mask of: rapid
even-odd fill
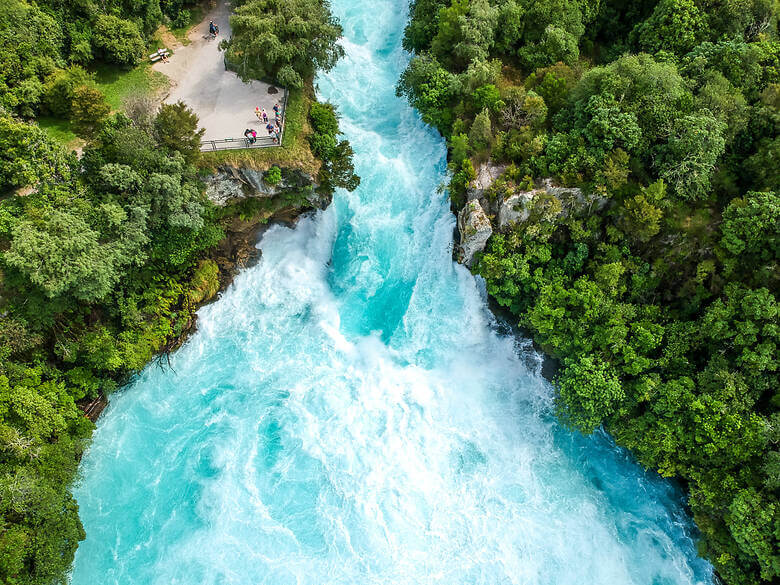
[[[332,0],[332,8],[344,27],[346,56],[333,71],[318,78],[318,95],[337,104],[362,183],[354,193],[338,192],[329,209],[301,220],[294,229],[274,226],[262,236],[262,261],[242,273],[220,300],[199,311],[199,330],[165,367],[151,365],[111,399],[84,460],[75,490],[87,536],[77,552],[71,579],[72,585],[434,585],[639,585],[712,584],[712,567],[696,555],[694,529],[677,488],[637,465],[602,432],[587,438],[562,428],[553,415],[552,388],[540,375],[540,360],[528,343],[506,334],[491,315],[479,280],[451,260],[454,221],[445,191],[446,144],[393,90],[408,58],[401,47],[407,0]]]

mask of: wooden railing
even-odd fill
[[[208,152],[226,150],[278,147],[283,145],[286,125],[286,115],[288,96],[288,90],[284,89],[284,94],[280,102],[282,106],[282,130],[277,144],[273,136],[258,136],[253,143],[249,138],[242,137],[238,138],[229,138],[214,140],[205,140],[201,142],[200,152]],[[261,127],[261,131],[265,131],[265,127]]]

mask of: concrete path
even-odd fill
[[[157,63],[152,66],[172,80],[172,89],[164,102],[174,103],[180,100],[188,104],[198,115],[201,127],[205,128],[204,140],[216,140],[228,138],[242,138],[245,128],[254,128],[259,136],[267,136],[264,123],[260,123],[254,113],[256,107],[264,108],[272,122],[274,117],[272,107],[283,98],[284,90],[278,87],[278,93],[269,94],[270,84],[257,81],[243,83],[235,73],[226,71],[224,64],[224,52],[218,50],[219,40],[230,37],[229,17],[231,9],[229,1],[221,0],[200,25],[193,28],[188,35],[191,44],[179,47],[166,63]],[[214,21],[221,31],[217,40],[207,40],[209,20]]]

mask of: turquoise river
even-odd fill
[[[441,185],[446,173],[445,144],[393,90],[408,58],[400,44],[407,11],[406,0],[333,0],[333,10],[344,25],[346,58],[318,81],[320,96],[338,105],[344,130],[354,148],[362,186],[354,193],[338,192],[330,208],[300,221],[295,229],[273,227],[263,236],[261,263],[243,272],[219,301],[200,310],[199,332],[171,358],[171,368],[151,365],[115,396],[99,423],[75,489],[87,537],[78,550],[72,574],[72,585],[467,585],[631,585],[712,584],[712,568],[696,555],[694,531],[677,488],[644,470],[602,434],[587,438],[563,429],[552,415],[552,387],[539,376],[540,361],[528,344],[504,334],[489,312],[480,282],[451,260],[454,220]]]

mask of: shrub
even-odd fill
[[[614,412],[617,406],[624,398],[624,392],[616,372],[612,367],[596,358],[582,357],[577,361],[568,359],[559,380],[559,397],[565,417],[571,424],[585,433],[591,433],[608,416]]]
[[[181,152],[187,161],[195,161],[199,156],[202,137],[205,129],[198,130],[198,116],[184,103],[180,101],[175,104],[162,104],[155,120],[154,125],[157,137],[161,144],[175,151]]]
[[[135,125],[148,131],[153,128],[155,119],[160,105],[159,100],[152,96],[145,93],[138,93],[130,95],[123,100],[123,109],[126,114]]]
[[[332,191],[336,186],[352,191],[359,185],[360,179],[354,172],[353,157],[353,151],[347,140],[338,140],[339,131],[337,114],[332,104],[314,102],[310,108],[309,115],[314,131],[308,138],[313,153],[323,161],[319,175],[320,187],[323,191]]]
[[[320,134],[315,133],[308,137],[313,154],[322,160],[330,159],[337,144],[337,140],[334,135],[324,134]]]
[[[190,284],[190,289],[188,293],[189,302],[194,305],[213,298],[219,290],[219,268],[215,261],[209,259],[205,259],[200,261],[193,274]]]
[[[192,19],[190,10],[185,9],[181,9],[176,18],[172,22],[172,26],[176,28],[183,28],[188,27]]]
[[[492,143],[492,132],[490,116],[488,110],[484,109],[481,113],[477,115],[468,136],[471,144],[476,151],[489,149]]]
[[[339,133],[338,120],[333,104],[316,102],[311,105],[309,114],[314,130],[320,134],[335,135]]]
[[[102,123],[107,117],[111,110],[105,99],[105,97],[97,88],[83,85],[74,89],[71,110],[71,114],[74,128],[77,134],[86,137],[93,137]]]
[[[469,148],[468,135],[463,133],[459,134],[453,135],[450,142],[451,154],[450,160],[457,168],[461,165],[464,159],[468,156]]]
[[[282,180],[281,170],[278,166],[274,166],[265,172],[263,176],[263,180],[268,184],[273,186],[278,184]]]
[[[501,100],[501,96],[499,91],[495,85],[489,84],[476,89],[473,94],[473,100],[477,111],[481,111],[486,108],[492,112],[495,113],[499,112],[504,106],[504,102]]]
[[[121,65],[131,66],[139,62],[145,52],[145,44],[138,28],[133,22],[110,15],[102,15],[97,18],[94,29],[93,44],[99,51],[100,55],[107,61]]]
[[[63,118],[70,118],[76,89],[81,86],[93,86],[93,79],[91,75],[78,65],[74,65],[64,70],[58,70],[47,77],[44,86],[43,104],[51,115]]]
[[[57,145],[36,125],[19,122],[8,116],[0,116],[0,195],[8,191],[45,181],[49,182],[57,180],[69,174],[69,165],[62,149]]]

